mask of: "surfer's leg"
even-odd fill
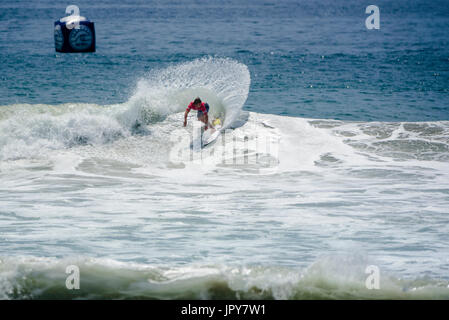
[[[206,123],[206,118],[204,113],[200,110],[197,113],[197,119],[202,122],[206,124],[206,125],[210,125]],[[206,111],[209,112],[209,106],[206,102],[205,108],[206,106]]]
[[[203,123],[204,123],[208,126],[210,127],[210,124],[206,123],[209,121],[206,120],[207,118],[205,113],[204,115],[202,111],[202,119]],[[206,112],[209,113],[209,108],[210,108],[207,102],[205,105]]]
[[[205,115],[202,113],[204,112],[198,111],[197,118],[198,120],[204,123],[206,123],[205,119]]]

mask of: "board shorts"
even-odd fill
[[[197,119],[198,119],[204,115],[204,113],[202,111],[198,110],[197,115]],[[209,112],[209,106],[206,102],[205,107],[207,112]]]

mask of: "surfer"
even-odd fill
[[[205,130],[207,130],[209,125],[208,116],[209,107],[208,103],[206,103],[202,102],[200,98],[198,96],[194,101],[190,103],[186,109],[184,117],[184,128],[187,124],[187,117],[191,109],[199,111],[197,113],[197,119],[202,122],[205,123]]]

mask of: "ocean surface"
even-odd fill
[[[198,0],[194,1],[79,1],[68,3],[45,1],[0,1],[0,299],[449,299],[449,1],[285,1]],[[96,52],[79,54],[55,53],[53,22],[64,16],[67,4],[77,4],[81,14],[96,23]],[[223,131],[215,142],[201,149],[195,148],[200,129],[192,111],[186,128],[182,128],[184,109],[197,95],[211,105],[210,116],[223,118]],[[365,8],[372,3],[380,8],[380,30],[367,30]],[[74,265],[80,269],[80,290],[66,289],[66,267]],[[379,289],[367,285],[372,268],[378,270]]]

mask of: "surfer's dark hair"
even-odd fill
[[[194,102],[192,103],[196,105],[197,104],[198,104],[202,103],[201,99],[198,97],[196,98],[195,98]]]

